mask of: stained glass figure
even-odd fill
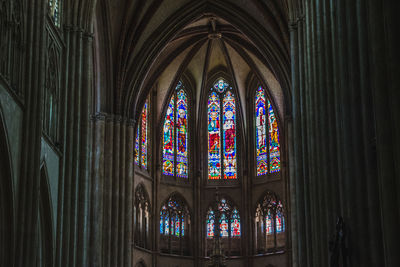
[[[174,123],[175,119],[174,112],[174,96],[172,96],[166,112],[163,128],[163,174],[170,175],[174,175],[174,134],[175,130]]]
[[[223,160],[224,166],[224,179],[237,179],[236,168],[236,146],[235,113],[235,100],[233,95],[229,90],[225,96],[223,100],[223,154],[224,162]]]
[[[260,85],[256,93],[255,102],[256,126],[256,149],[257,171],[257,175],[263,175],[267,174],[268,170],[267,138],[266,131],[266,123],[267,125],[266,116],[266,100],[263,88]]]
[[[175,175],[184,178],[188,178],[188,98],[181,81],[179,81],[171,98],[165,116],[163,128],[163,174],[173,176]]]
[[[134,160],[137,165],[139,165],[139,139],[140,131],[140,127],[137,127],[136,135],[135,140],[135,149]]]
[[[144,105],[141,116],[141,131],[142,129],[141,138],[141,166],[146,169],[147,167],[147,161],[148,141],[148,117],[149,103],[148,99],[147,99]]]
[[[214,92],[212,92],[209,97],[208,102],[208,175],[209,179],[221,179],[221,163],[220,130],[220,101],[218,95]]]
[[[231,235],[232,237],[236,237],[241,236],[240,221],[240,217],[237,209],[235,208],[232,213],[231,218]]]
[[[210,210],[208,213],[207,222],[207,237],[210,238],[214,237],[215,217],[214,211]]]
[[[228,237],[228,220],[225,212],[220,215],[220,233],[221,237]]]
[[[268,101],[268,107],[269,129],[269,142],[270,164],[270,172],[272,173],[280,171],[280,150],[279,135],[279,131],[277,121],[273,109],[269,100]]]
[[[177,176],[185,178],[189,177],[188,176],[188,158],[187,160],[188,152],[187,128],[188,124],[187,120],[188,118],[188,112],[187,95],[182,89],[177,92],[177,126],[176,124],[177,130]]]

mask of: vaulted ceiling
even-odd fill
[[[290,78],[288,12],[286,1],[275,0],[265,1],[196,1],[174,0],[135,1],[115,0],[111,1],[99,0],[97,5],[95,29],[96,67],[101,75],[97,75],[97,110],[131,116],[133,109],[142,105],[145,97],[156,83],[158,87],[157,99],[161,107],[169,90],[183,74],[191,77],[196,93],[196,102],[200,101],[201,92],[211,74],[221,69],[229,75],[234,86],[238,89],[243,106],[246,98],[246,81],[250,74],[263,81],[269,88],[274,102],[278,107],[280,115],[284,117],[285,99],[290,98],[289,82]]]

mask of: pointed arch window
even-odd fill
[[[222,239],[221,240],[222,244],[228,249],[228,255],[236,255],[240,254],[240,243],[239,239],[241,236],[241,221],[239,212],[237,208],[235,207],[224,198],[223,198],[214,206],[210,206],[207,213],[206,223],[206,227],[207,250],[208,254],[211,253],[212,247],[213,242],[209,242],[217,235],[217,230],[219,227],[219,234]]]
[[[163,163],[162,171],[164,175],[175,176],[183,178],[188,178],[188,103],[188,96],[181,81],[180,80],[169,102],[166,113],[163,126],[163,141],[162,145]]]
[[[208,179],[214,180],[223,179],[237,179],[237,165],[236,132],[236,100],[231,88],[225,80],[221,79],[214,84],[208,98],[208,122],[207,126],[208,134]]]
[[[48,1],[49,13],[50,16],[53,20],[54,24],[58,27],[60,27],[60,12],[61,0],[50,0]]]
[[[137,188],[135,192],[134,220],[135,228],[135,245],[145,248],[149,248],[149,237],[150,215],[151,214],[150,207],[150,203],[148,195],[143,185],[140,184]]]
[[[160,248],[164,253],[168,253],[180,255],[186,255],[190,254],[188,246],[188,235],[190,227],[190,215],[188,207],[183,199],[173,194],[162,206],[160,212]]]
[[[257,253],[264,253],[285,245],[285,226],[284,211],[282,203],[276,196],[276,195],[268,191],[263,198],[258,204],[256,210],[255,220],[256,238],[255,237],[256,243]]]
[[[149,109],[150,111],[149,103],[149,99],[146,99],[144,106],[143,106],[136,132],[134,152],[134,160],[137,165],[141,166],[141,168],[146,169],[148,168],[148,158],[149,136]]]
[[[280,153],[279,130],[277,120],[272,106],[270,100],[266,98],[266,94],[265,89],[261,86],[259,86],[255,95],[255,136],[256,140],[255,144],[256,158],[257,169],[256,167],[257,176],[265,175],[268,173],[275,173],[280,171]]]

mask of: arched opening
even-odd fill
[[[47,169],[45,163],[43,163],[40,172],[39,200],[38,219],[37,251],[37,267],[49,267],[53,266],[53,231],[51,198],[49,189]]]

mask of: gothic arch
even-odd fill
[[[13,266],[14,242],[14,207],[13,172],[11,161],[11,156],[8,141],[8,137],[2,111],[0,106],[0,151],[2,151],[0,158],[0,223],[0,247],[5,248],[9,248],[8,250],[4,249],[0,249],[0,266]]]
[[[144,79],[157,56],[157,51],[161,51],[172,38],[175,35],[188,24],[192,21],[198,18],[200,14],[210,12],[223,19],[231,23],[242,31],[247,33],[246,35],[254,42],[261,55],[271,61],[275,67],[275,74],[278,78],[278,80],[283,86],[286,101],[290,101],[289,83],[290,85],[290,69],[285,49],[281,47],[276,43],[267,38],[268,33],[260,31],[261,27],[254,27],[259,24],[247,13],[228,3],[222,4],[218,2],[199,2],[195,1],[188,4],[168,18],[165,23],[156,31],[157,36],[153,35],[148,39],[140,52],[140,56],[135,62],[135,66],[129,66],[126,77],[130,79],[125,81],[125,91],[118,99],[126,99],[122,105],[123,113],[129,113],[130,107],[134,106],[133,103],[137,103],[137,99],[141,99],[143,94],[147,95],[148,92],[142,92]],[[143,67],[139,69],[134,67],[138,64]],[[272,53],[276,57],[271,57]],[[138,95],[133,93],[138,91]],[[134,99],[134,95],[139,97]]]
[[[173,182],[177,184],[185,184],[193,182],[194,172],[193,163],[195,159],[194,153],[196,144],[194,140],[195,140],[196,130],[196,116],[195,118],[196,110],[196,97],[194,87],[194,82],[191,74],[187,72],[183,72],[176,76],[176,77],[171,84],[165,97],[162,106],[162,110],[158,119],[158,123],[159,127],[157,133],[157,137],[154,142],[158,152],[156,160],[161,166],[160,173],[161,171],[162,181]],[[175,94],[176,88],[179,82],[182,82],[184,92],[186,93],[187,99],[187,110],[188,114],[187,127],[187,146],[188,152],[187,156],[188,164],[188,177],[184,179],[177,179],[173,181],[167,177],[163,173],[162,167],[163,155],[163,127],[169,103],[170,103],[171,97]]]
[[[134,197],[134,216],[133,220],[135,225],[134,226],[134,241],[137,246],[144,248],[149,248],[150,244],[149,240],[151,239],[150,237],[152,221],[151,216],[152,212],[151,207],[151,202],[147,190],[142,182],[136,186]]]
[[[238,89],[235,85],[235,77],[230,74],[227,69],[221,66],[219,66],[212,70],[211,70],[201,94],[200,98],[199,109],[198,129],[197,133],[198,147],[200,148],[201,158],[199,161],[203,169],[203,173],[201,176],[202,184],[208,186],[222,185],[227,186],[236,186],[242,184],[243,180],[242,178],[244,162],[246,162],[246,146],[244,145],[245,141],[245,126],[243,122],[243,114],[240,96]],[[236,168],[237,178],[229,181],[229,185],[224,179],[214,180],[208,180],[208,147],[202,146],[199,143],[207,144],[207,134],[208,136],[207,128],[208,108],[207,103],[211,90],[215,83],[220,78],[226,81],[232,89],[233,94],[235,98],[236,116],[236,156],[237,166]]]
[[[52,205],[49,181],[47,167],[45,161],[43,161],[40,171],[39,211],[39,225],[38,223],[40,238],[39,236],[41,259],[42,257],[42,264],[41,266],[45,267],[49,266],[53,266],[53,246],[54,242],[53,233],[53,218]]]

